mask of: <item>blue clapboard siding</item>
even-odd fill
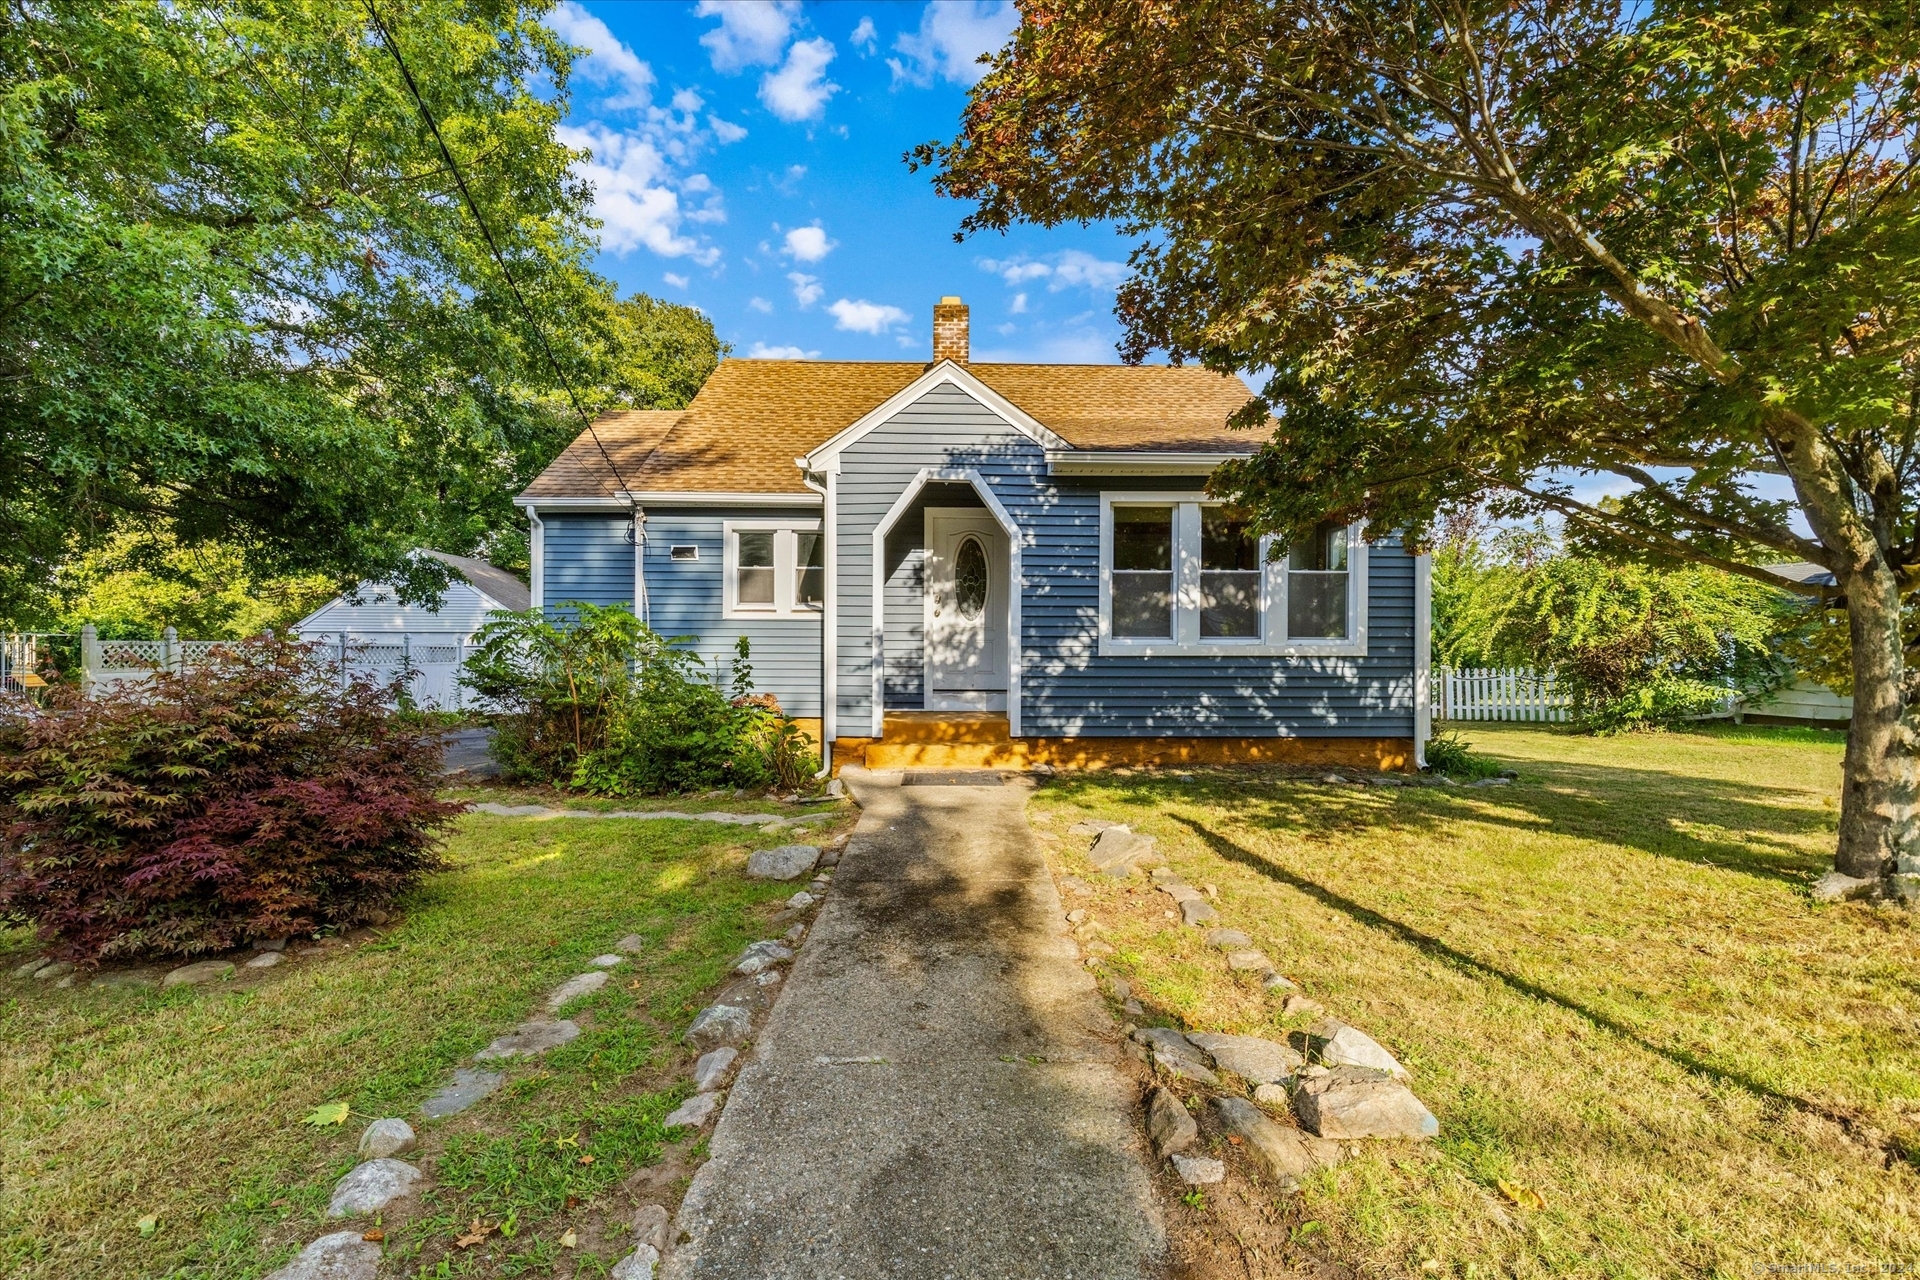
[[[885,704],[896,709],[920,709],[924,704],[924,550],[920,529],[914,529],[909,539],[889,538],[889,553],[895,542],[910,541],[912,545],[904,548],[897,561],[890,553],[884,599],[885,621]]]
[[[1097,650],[1099,494],[1117,488],[1179,489],[1181,481],[1049,478],[1040,448],[955,386],[938,386],[842,454],[839,482],[840,641],[838,659],[840,733],[864,735],[871,725],[871,532],[920,467],[978,468],[1023,535],[1022,728],[1028,735],[1412,736],[1414,560],[1392,539],[1371,547],[1366,658],[1214,657],[1100,657]],[[914,583],[893,571],[884,598],[887,632],[887,701],[910,706],[918,696],[918,673],[901,669],[918,658],[919,602]]]
[[[772,518],[805,520],[808,513],[791,510],[651,508],[647,513],[644,559],[650,625],[663,636],[689,636],[685,645],[725,682],[738,637],[748,637],[755,691],[774,693],[788,715],[812,718],[821,715],[820,620],[817,614],[789,619],[724,619],[724,520]],[[549,610],[573,599],[601,605],[633,605],[633,547],[627,540],[628,522],[622,518],[568,516],[545,514],[544,594]],[[669,559],[671,545],[698,545],[699,560],[677,563]]]
[[[628,538],[631,522],[622,516],[610,517],[548,514],[544,516],[543,605],[551,612],[556,606],[575,601],[604,606],[633,604],[633,550]]]
[[[1361,658],[1252,656],[1102,657],[1097,653],[1099,492],[1132,486],[1175,491],[1181,484],[1061,479],[1034,528],[1025,569],[1030,582],[1045,581],[1046,591],[1029,590],[1023,619],[1027,652],[1024,706],[1025,732],[1038,735],[1411,736],[1413,731],[1413,647],[1414,561],[1394,538],[1369,547],[1367,656]]]
[[[698,509],[655,507],[647,509],[645,567],[652,627],[662,635],[694,637],[687,645],[724,677],[740,636],[748,638],[755,691],[775,694],[787,715],[812,718],[822,715],[821,619],[818,613],[789,618],[724,619],[724,521],[738,519],[819,520],[819,512],[793,509]],[[697,561],[672,561],[669,557],[672,545],[697,545]]]

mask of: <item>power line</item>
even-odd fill
[[[397,44],[371,0],[362,0],[365,9],[380,35],[384,45],[394,59],[411,97],[430,132],[516,303],[572,405],[611,471],[621,493],[629,496],[632,492],[585,410],[569,379],[554,355],[544,331],[527,305],[509,267],[469,189],[459,166],[445,142],[432,111],[425,102]]]

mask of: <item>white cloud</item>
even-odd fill
[[[1114,337],[1089,329],[1070,329],[1062,333],[1051,333],[1045,336],[1031,335],[1027,343],[998,348],[976,347],[971,356],[975,363],[1112,364],[1117,362]]]
[[[667,159],[652,141],[638,134],[619,132],[599,123],[590,123],[584,127],[557,126],[556,138],[570,149],[590,152],[590,158],[576,165],[576,173],[594,188],[594,213],[602,222],[602,247],[618,255],[642,246],[664,257],[686,257],[705,267],[719,258],[719,250],[679,232],[685,216]]]
[[[823,113],[826,102],[839,89],[838,85],[825,79],[825,69],[835,56],[834,44],[823,38],[796,41],[788,50],[785,61],[780,67],[763,78],[759,93],[760,99],[775,116],[790,123],[817,118]]]
[[[1024,291],[1015,294],[1010,307],[1010,314],[1024,314],[1028,307],[1028,295]]]
[[[788,167],[781,178],[773,180],[772,185],[784,195],[792,195],[797,189],[799,182],[807,175],[807,165],[793,164]]]
[[[1128,269],[1125,263],[1099,259],[1090,254],[1077,250],[1067,250],[1058,255],[1053,281],[1048,288],[1056,290],[1078,284],[1096,290],[1114,290],[1126,277]]]
[[[794,360],[817,358],[820,353],[816,351],[808,351],[793,345],[784,345],[770,346],[756,341],[747,352],[748,358]]]
[[[808,263],[822,261],[839,243],[829,239],[821,226],[817,222],[811,225],[793,228],[786,233],[784,241],[785,252],[797,261]]]
[[[688,277],[673,273],[664,273],[663,280],[670,286],[681,289],[687,288],[690,282]]]
[[[749,308],[760,313],[769,314],[773,311],[773,304],[763,297],[753,296],[748,301]]]
[[[877,41],[877,34],[874,22],[870,16],[863,16],[849,37],[849,43],[866,54],[873,53]]]
[[[698,223],[717,223],[726,221],[723,199],[708,176],[703,173],[695,173],[683,179],[679,185],[679,191],[684,196],[701,195],[705,197],[698,208],[687,208],[685,215],[690,221]]]
[[[849,331],[878,335],[888,332],[892,326],[909,320],[908,313],[895,306],[870,303],[865,300],[851,301],[843,298],[830,305],[828,311],[836,318],[836,328]]]
[[[1019,285],[1031,280],[1046,278],[1052,274],[1053,268],[1046,263],[1030,261],[1022,258],[1005,260],[981,259],[978,264],[984,269],[1001,276],[1008,285]]]
[[[983,269],[998,275],[1011,287],[1037,280],[1048,280],[1048,291],[1057,292],[1072,287],[1083,287],[1097,291],[1113,291],[1126,277],[1129,269],[1124,262],[1103,260],[1081,250],[1065,250],[1054,256],[1052,263],[1022,257],[1010,259],[980,259],[977,264]],[[1017,302],[1015,311],[1024,309],[1024,302]]]
[[[952,0],[946,3],[928,3],[924,9],[918,31],[899,35],[893,47],[905,57],[887,59],[897,85],[903,81],[925,88],[937,77],[957,84],[972,85],[982,78],[987,69],[977,61],[981,55],[1001,49],[1019,24],[1019,15],[1012,0]]]
[[[737,142],[748,136],[747,128],[711,115],[707,118],[709,125],[720,144],[725,145]]]
[[[817,277],[799,272],[791,272],[787,277],[794,287],[793,292],[797,302],[803,309],[811,306],[822,296],[823,290],[819,283]]]
[[[709,50],[712,64],[716,71],[731,74],[750,66],[777,64],[800,9],[799,0],[701,0],[695,13],[700,17],[720,17],[721,25],[702,36],[699,42]]]
[[[649,105],[654,76],[648,64],[614,36],[604,23],[572,0],[564,0],[548,19],[554,30],[567,44],[588,49],[588,55],[575,64],[575,73],[587,83],[611,88],[615,92],[600,105],[613,110],[639,109]]]

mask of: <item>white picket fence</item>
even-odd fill
[[[362,676],[384,686],[411,672],[406,685],[416,706],[424,710],[463,710],[472,699],[457,679],[472,646],[466,634],[446,632],[337,633],[304,634],[301,638],[315,646],[315,658],[344,683]],[[231,641],[181,640],[171,627],[157,640],[101,640],[89,625],[81,633],[82,675],[89,692],[148,680],[156,670],[179,671],[202,662],[211,649]]]
[[[1529,669],[1454,669],[1440,666],[1433,673],[1432,705],[1437,720],[1564,722],[1570,717],[1571,696],[1557,688],[1552,673],[1542,673]]]

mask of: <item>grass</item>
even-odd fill
[[[1090,775],[1054,781],[1032,803],[1037,827],[1067,872],[1086,870],[1066,825],[1083,815],[1120,819],[1157,836],[1173,867],[1195,885],[1216,885],[1223,923],[1242,929],[1330,1014],[1374,1034],[1414,1070],[1416,1090],[1442,1121],[1431,1149],[1381,1143],[1308,1183],[1302,1208],[1328,1253],[1370,1274],[1425,1276],[1728,1276],[1770,1266],[1915,1264],[1920,1249],[1920,941],[1911,915],[1858,904],[1819,906],[1805,889],[1830,863],[1842,742],[1832,732],[1754,727],[1602,739],[1491,725],[1466,733],[1477,750],[1520,774],[1510,788],[1353,789],[1267,773]],[[1273,1033],[1303,1027],[1314,1015],[1285,1019],[1249,978],[1232,975],[1199,934],[1166,920],[1164,896],[1095,879],[1091,929],[1157,1020],[1191,1027]],[[1500,1180],[1539,1192],[1546,1207],[1526,1210],[1499,1191]]]
[[[421,1132],[433,1188],[406,1221],[388,1225],[388,1275],[494,1275],[599,1274],[631,1246],[611,1227],[613,1190],[664,1157],[669,1135],[659,1122],[687,1091],[678,1033],[744,942],[768,935],[766,919],[793,887],[749,881],[740,874],[747,851],[782,839],[715,824],[605,820],[537,822],[467,815],[448,846],[452,865],[406,902],[393,927],[308,946],[293,962],[222,985],[168,991],[52,989],[21,981],[0,988],[0,1274],[24,1280],[161,1277],[225,1280],[261,1276],[328,1229],[323,1212],[334,1181],[354,1163],[354,1142],[368,1117],[407,1115]],[[646,950],[577,1007],[583,1035],[534,1064],[511,1067],[507,1087],[469,1112],[439,1123],[420,1122],[416,1108],[460,1062],[531,1013],[540,995],[631,931],[646,938]],[[328,1101],[350,1102],[353,1117],[337,1128],[313,1129],[300,1120]],[[477,1217],[494,1230],[480,1246],[455,1251],[452,1240]],[[0,963],[10,967],[28,953],[24,933],[0,934]],[[557,1243],[569,1227],[580,1228],[575,1250]]]

